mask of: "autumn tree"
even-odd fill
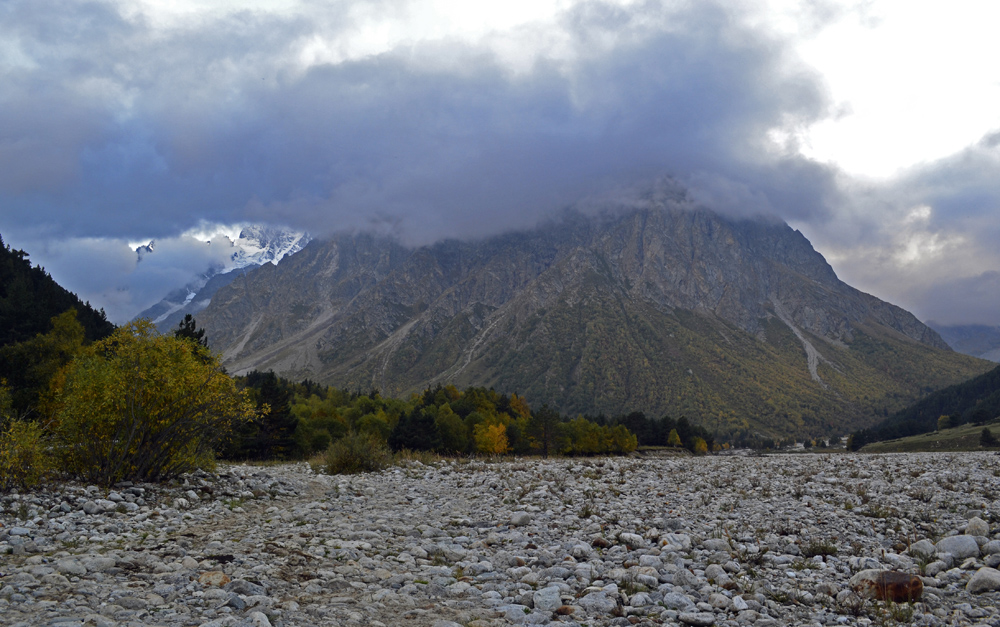
[[[480,423],[475,426],[474,433],[474,439],[476,446],[477,452],[487,455],[501,455],[506,454],[509,450],[509,445],[505,425],[497,423]]]
[[[937,428],[939,431],[942,430],[947,429],[953,426],[952,418],[948,415],[941,415],[938,419],[937,424]]]
[[[255,405],[246,393],[238,390],[233,380],[223,372],[216,358],[195,343],[158,334],[151,321],[143,319],[117,329],[111,336],[90,346],[53,378],[51,416],[54,423],[55,449],[64,470],[86,481],[107,485],[123,480],[144,481],[163,480],[213,463],[213,451],[237,426],[252,418]]]

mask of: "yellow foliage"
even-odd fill
[[[54,466],[48,452],[42,427],[36,423],[24,421],[10,421],[0,433],[0,488],[8,489],[12,487],[25,488],[33,486],[52,472]]]
[[[254,405],[246,391],[238,391],[233,380],[223,372],[216,357],[195,343],[159,334],[149,320],[140,320],[119,328],[113,335],[91,346],[69,364],[53,381],[51,410],[55,425],[56,449],[65,470],[85,480],[106,485],[125,480],[156,481],[212,464],[214,447],[232,432],[234,427],[254,416]]]
[[[510,399],[510,405],[511,409],[515,414],[518,419],[530,419],[531,411],[530,407],[523,396],[519,396],[515,393],[512,393]]]
[[[474,430],[474,441],[478,452],[489,455],[499,455],[506,454],[509,450],[509,444],[506,432],[506,428],[501,424],[494,424],[480,423],[475,425]]]

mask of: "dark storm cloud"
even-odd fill
[[[984,317],[1000,309],[999,291],[982,290],[1000,263],[970,265],[970,259],[990,254],[1000,234],[1000,160],[996,135],[954,156],[881,183],[862,182],[801,156],[790,137],[831,114],[820,78],[798,61],[787,41],[753,26],[733,3],[638,3],[625,8],[586,1],[561,14],[550,33],[530,24],[475,44],[451,39],[401,44],[382,53],[329,63],[301,63],[310,41],[325,40],[334,50],[362,30],[367,15],[404,14],[413,7],[403,1],[304,3],[296,14],[245,12],[189,17],[165,28],[104,2],[10,0],[0,4],[0,230],[8,242],[26,248],[71,288],[127,318],[193,277],[219,252],[175,237],[200,223],[272,222],[305,229],[319,235],[342,229],[378,228],[415,243],[451,236],[480,236],[529,225],[584,199],[628,199],[666,174],[686,185],[694,202],[739,215],[773,213],[803,228],[848,282],[943,322],[968,318],[940,313],[942,294]],[[160,262],[137,265],[126,239],[160,239]],[[498,36],[543,52],[515,63],[495,51]],[[914,243],[939,246],[921,262],[899,261]],[[833,18],[829,5],[802,19],[811,33]],[[906,222],[914,206],[933,208],[925,223]]]
[[[153,28],[140,19],[127,20],[107,3],[15,1],[0,9],[0,38],[8,42],[0,92],[0,201],[4,205],[3,227],[50,236],[166,236],[194,226],[198,221],[270,220],[319,232],[387,224],[413,242],[455,235],[479,235],[532,223],[542,215],[588,196],[670,174],[694,186],[696,196],[733,211],[775,212],[789,219],[828,214],[838,194],[830,171],[767,142],[768,129],[797,127],[823,115],[825,102],[815,77],[795,64],[782,42],[744,26],[739,14],[707,2],[672,10],[654,1],[625,9],[594,2],[578,5],[560,20],[572,52],[564,59],[539,58],[528,71],[512,71],[486,47],[451,41],[416,44],[365,58],[301,69],[294,60],[303,41],[336,23],[345,34],[353,28],[347,4],[332,4],[313,14],[285,17],[247,12],[167,30]]]

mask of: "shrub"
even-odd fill
[[[314,463],[314,468],[332,474],[357,474],[367,472],[376,472],[383,469],[391,463],[391,453],[384,441],[370,433],[351,432],[332,444],[321,457],[318,463]]]
[[[980,441],[980,445],[984,447],[995,447],[998,445],[998,441],[996,437],[992,433],[988,427],[984,427],[981,433]]]
[[[13,487],[26,488],[36,485],[54,470],[42,427],[38,423],[25,421],[11,421],[0,434],[0,488],[9,489]]]
[[[55,453],[64,470],[86,481],[108,486],[122,480],[159,481],[214,464],[214,448],[254,414],[254,405],[245,392],[238,391],[233,380],[223,372],[216,357],[192,341],[159,335],[150,321],[144,319],[118,328],[111,336],[90,346],[53,379],[51,412],[54,420]]]

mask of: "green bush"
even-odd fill
[[[332,444],[317,462],[313,464],[315,470],[324,471],[329,474],[357,474],[367,472],[376,472],[385,468],[391,463],[391,454],[385,442],[371,433],[351,432]]]
[[[38,423],[25,421],[10,421],[0,434],[0,489],[27,488],[36,485],[53,471],[54,465],[49,454],[43,429]]]

